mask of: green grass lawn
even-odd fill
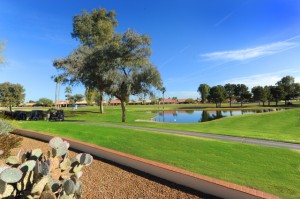
[[[300,173],[299,169],[300,163],[300,153],[292,150],[263,147],[259,146],[195,138],[180,136],[169,135],[144,131],[124,129],[109,127],[103,127],[82,125],[69,122],[47,122],[43,121],[35,122],[28,121],[24,122],[18,122],[19,127],[26,129],[31,129],[46,132],[55,135],[67,137],[91,143],[145,158],[161,162],[191,171],[197,173],[221,179],[235,183],[259,189],[286,198],[300,198]]]
[[[24,121],[16,122],[19,128],[36,130],[56,135],[69,137],[149,159],[161,162],[201,174],[221,179],[255,188],[287,198],[300,198],[300,152],[284,149],[271,148],[251,145],[179,136],[142,131],[84,124],[79,124],[75,122],[88,122],[121,124],[121,107],[106,107],[105,114],[99,114],[98,107],[80,107],[76,113],[69,109],[65,109],[66,117],[66,122]],[[180,124],[145,122],[136,122],[136,120],[149,120],[156,115],[151,111],[160,109],[163,107],[151,106],[127,106],[127,121],[124,125],[138,126],[211,133],[293,142],[300,142],[300,109],[294,109],[276,112],[229,117],[204,123]],[[206,106],[200,105],[165,105],[164,110],[185,109],[215,109],[212,105]],[[252,109],[262,108],[255,105],[247,105],[244,109],[254,108]]]

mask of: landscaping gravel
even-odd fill
[[[106,198],[146,198],[152,199],[155,198],[166,198],[171,199],[176,198],[181,199],[186,198],[200,198],[213,199],[215,197],[204,194],[158,178],[152,176],[129,168],[99,159],[94,159],[93,163],[89,167],[85,167],[81,179],[83,183],[83,198],[91,199]],[[41,148],[45,153],[49,147],[47,143],[31,139],[24,137],[21,145],[23,150],[29,149]],[[77,152],[70,151],[70,157],[76,156]],[[17,154],[19,149],[12,150],[12,155]],[[0,165],[4,162],[0,160]]]

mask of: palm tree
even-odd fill
[[[58,76],[54,77],[54,82],[56,82],[55,98],[55,108],[57,109],[59,108],[58,104],[59,100],[60,86],[61,83],[63,79],[61,76]]]

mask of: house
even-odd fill
[[[186,100],[188,99],[178,99],[177,102],[179,104],[186,104],[187,103]]]
[[[160,104],[174,104],[177,102],[175,100],[171,99],[164,99],[160,101]]]
[[[148,100],[144,100],[143,103],[143,104],[148,105],[152,103],[152,102],[149,98]]]
[[[142,101],[137,101],[131,100],[131,102],[130,100],[128,104],[131,105],[141,105],[142,103]]]
[[[55,103],[58,107],[67,107],[69,103],[70,104],[71,103],[64,101],[59,101]]]
[[[109,103],[110,106],[114,106],[121,105],[121,101],[119,100],[111,100]]]
[[[35,103],[23,103],[19,105],[22,107],[32,107],[37,103],[33,102]]]

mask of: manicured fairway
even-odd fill
[[[81,108],[78,112],[74,113],[72,111],[66,112],[66,120],[73,121],[78,121],[107,123],[122,124],[134,126],[139,126],[187,131],[200,132],[204,132],[236,136],[256,138],[290,142],[295,142],[300,143],[300,109],[294,109],[276,112],[254,114],[229,117],[203,123],[195,123],[183,124],[148,122],[136,122],[136,120],[149,120],[156,115],[149,110],[151,109],[155,109],[155,106],[139,106],[139,108],[129,105],[127,113],[127,123],[121,123],[121,111],[119,107],[108,107],[105,113],[101,115],[97,111],[98,107],[89,107]],[[172,107],[177,109],[181,107],[177,105]],[[183,106],[183,108],[189,108],[189,106]]]
[[[58,123],[41,121],[37,122],[25,121],[27,122],[19,122],[19,127],[26,129],[31,129],[46,132],[55,135],[64,136],[91,143],[138,156],[172,165],[204,175],[210,176],[255,188],[287,198],[300,198],[300,192],[299,185],[300,183],[300,173],[299,169],[300,163],[300,153],[298,152],[286,149],[281,149],[234,143],[187,137],[180,136],[168,135],[157,133],[108,127],[102,127],[83,125],[68,122]]]

